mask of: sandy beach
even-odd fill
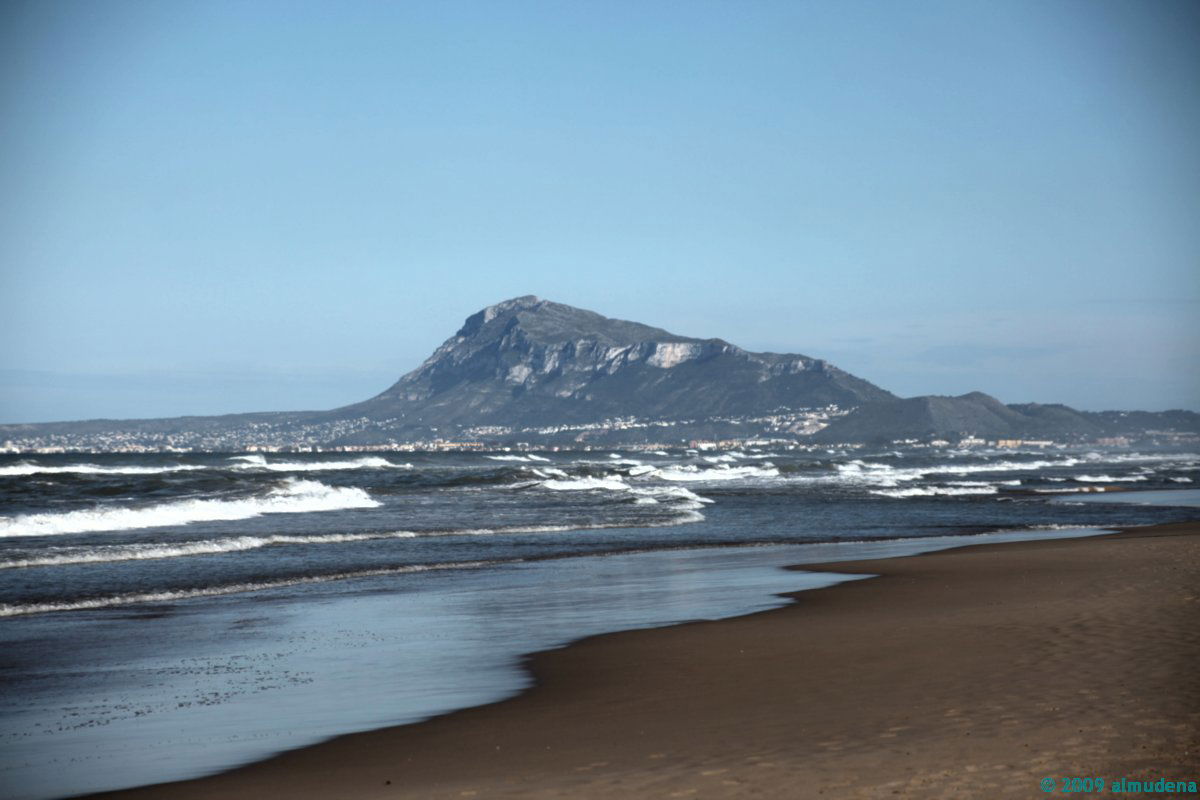
[[[1043,778],[1083,777],[1200,780],[1200,523],[1150,527],[1103,537],[977,546],[907,558],[805,567],[881,577],[796,594],[793,606],[740,618],[600,636],[527,659],[538,686],[515,698],[411,725],[349,735],[212,777],[103,795],[128,798],[801,797],[1037,797]]]

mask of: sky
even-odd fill
[[[1086,410],[1200,408],[1200,6],[1191,1],[691,2],[350,2],[7,0],[0,12],[0,423],[331,408],[374,396],[417,365],[479,308],[525,293],[747,348],[820,357],[901,395],[989,392],[1006,402],[1063,402]]]

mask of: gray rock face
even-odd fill
[[[592,312],[526,295],[494,305],[468,317],[462,328],[435,351],[422,365],[375,398],[334,412],[376,418],[397,418],[414,425],[544,425],[580,423],[621,416],[670,419],[763,414],[783,408],[817,407],[832,404],[845,406],[894,399],[894,395],[821,360],[805,356],[748,352],[719,339],[693,339],[637,323],[607,318]]]

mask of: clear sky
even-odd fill
[[[0,422],[327,408],[367,398],[413,368],[479,307],[528,293],[687,334],[826,359],[902,395],[984,390],[1007,402],[1063,402],[1086,409],[1200,407],[1200,3],[1086,0],[883,2],[299,2],[5,1],[0,16]]]

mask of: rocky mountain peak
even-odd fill
[[[858,404],[867,400],[891,398],[891,394],[825,363],[805,356],[750,353],[722,340],[686,337],[636,322],[609,318],[591,311],[526,295],[491,305],[475,313],[419,367],[377,397],[344,410],[375,417],[406,418],[417,424],[456,424],[521,425],[598,420],[618,416],[680,418],[767,413],[774,409]]]
[[[498,318],[511,319],[521,312],[533,310],[546,302],[534,295],[527,295],[507,300],[487,307],[468,317],[456,335],[462,337],[468,337],[474,335],[489,323]]]
[[[533,295],[526,295],[489,306],[470,316],[455,336],[461,340],[472,340],[476,343],[490,342],[506,337],[544,345],[586,340],[609,346],[626,346],[656,341],[670,342],[701,341],[675,335],[663,330],[633,322],[608,318],[596,313],[568,305],[545,300]]]

